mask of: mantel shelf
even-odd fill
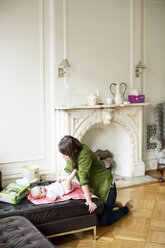
[[[100,109],[113,108],[117,108],[122,107],[120,108],[127,107],[135,107],[144,106],[151,105],[151,103],[133,103],[129,104],[124,104],[116,105],[118,104],[104,105],[69,105],[55,106],[55,110],[65,110],[80,109]]]

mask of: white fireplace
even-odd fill
[[[65,135],[72,135],[88,145],[92,150],[101,149],[109,149],[114,155],[115,166],[113,169],[113,173],[122,176],[133,177],[145,175],[145,165],[142,159],[142,150],[143,128],[143,107],[148,103],[144,103],[140,104],[118,105],[109,105],[83,106],[61,107],[55,107],[55,125],[56,156],[56,174],[62,174],[65,165],[64,160],[58,150],[58,144],[61,138]]]

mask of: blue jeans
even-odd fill
[[[103,226],[111,225],[112,224],[121,218],[129,212],[129,210],[127,206],[123,207],[116,210],[113,210],[116,199],[117,193],[115,184],[114,187],[111,187],[110,192],[107,199],[107,202],[105,203],[103,212],[99,216],[100,221]]]

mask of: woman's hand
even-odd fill
[[[63,176],[59,176],[56,180],[58,183],[62,183],[61,182],[66,180],[70,175],[71,173],[66,174],[68,175]]]
[[[97,205],[93,202],[92,201],[84,203],[89,206],[89,210],[87,210],[91,213],[94,212],[97,207]]]
[[[85,204],[89,206],[89,211],[90,213],[94,212],[94,211],[97,207],[97,205],[93,202],[92,201],[90,194],[88,185],[83,185],[82,188],[85,195],[86,201],[86,203]]]

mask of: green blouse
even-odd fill
[[[83,148],[80,152],[78,158],[78,166],[76,169],[76,177],[82,187],[82,185],[86,185],[88,184],[90,192],[91,192],[97,196],[105,203],[106,203],[110,189],[112,186],[113,177],[111,173],[105,168],[104,168],[98,160],[95,154],[87,145],[83,144],[82,143]],[[72,172],[73,170],[72,165],[70,160],[66,160],[67,164],[64,170],[68,173]]]

